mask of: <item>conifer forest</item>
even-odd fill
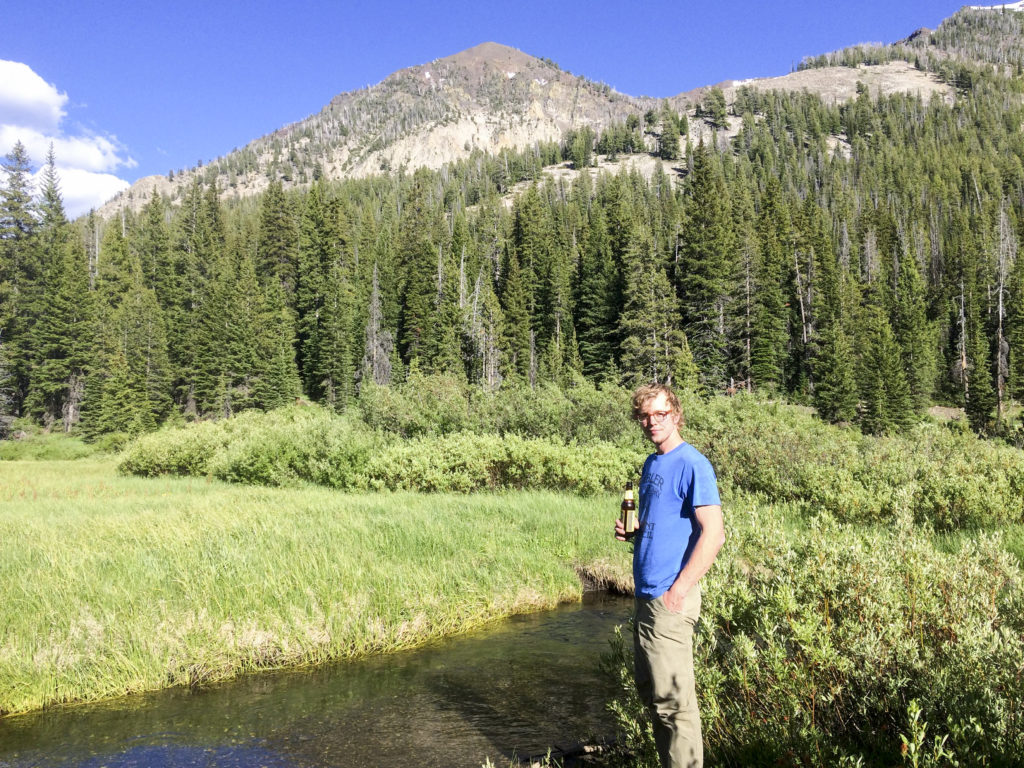
[[[319,174],[304,188],[271,177],[263,194],[224,201],[217,174],[198,175],[180,202],[153,195],[139,213],[67,220],[52,155],[36,189],[26,152],[19,143],[4,160],[0,183],[0,430],[22,419],[88,436],[149,431],[166,422],[228,416],[247,409],[270,409],[302,398],[342,412],[367,384],[397,384],[416,374],[442,374],[482,389],[588,381],[629,386],[658,379],[710,394],[749,390],[814,407],[821,418],[879,434],[903,430],[934,404],[964,409],[974,432],[1014,437],[1022,432],[1018,404],[1024,397],[1024,98],[1018,14],[956,15],[935,34],[949,55],[927,55],[910,47],[861,47],[805,61],[801,67],[850,66],[902,57],[953,86],[952,99],[860,89],[855,99],[834,106],[812,94],[740,88],[732,105],[714,88],[686,112],[664,105],[598,131],[580,130],[524,151],[473,155],[439,170],[390,170],[366,179],[331,181]],[[662,159],[654,175],[597,169],[596,158],[654,152]],[[739,132],[695,141],[690,130],[698,122]],[[975,45],[1010,24],[1009,47]],[[557,163],[588,171],[555,179],[542,170]]]

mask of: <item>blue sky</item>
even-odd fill
[[[352,2],[181,0],[158,2],[114,0],[5,0],[0,48],[0,153],[6,153],[19,137],[39,164],[53,140],[68,211],[77,215],[137,178],[204,163],[279,127],[316,112],[336,94],[378,82],[396,70],[446,56],[488,40],[510,45],[633,95],[668,96],[722,80],[785,74],[803,57],[862,42],[893,42],[924,26],[933,28],[961,6],[948,0],[859,0],[855,2],[748,1],[554,2],[498,2],[454,0],[440,3],[387,0]]]

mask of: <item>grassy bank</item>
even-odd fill
[[[577,567],[623,578],[628,554],[608,535],[618,502],[610,496],[586,499],[542,492],[493,495],[344,494],[315,486],[285,489],[242,486],[191,478],[146,479],[118,476],[112,460],[87,459],[73,462],[0,462],[0,627],[0,711],[14,713],[66,701],[96,699],[163,687],[227,678],[249,669],[308,663],[406,647],[511,614],[577,598],[581,590]]]
[[[486,494],[341,493],[316,486],[272,488],[179,477],[142,478],[117,475],[112,459],[68,462],[0,462],[0,627],[0,707],[11,713],[69,700],[88,700],[172,685],[195,685],[260,668],[311,663],[406,647],[510,614],[576,598],[580,590],[578,568],[627,584],[628,550],[608,535],[617,498],[533,492]],[[884,524],[844,524],[797,501],[780,504],[733,490],[725,496],[728,543],[706,580],[704,606],[695,648],[709,754],[721,765],[893,765],[901,762],[901,736],[926,736],[921,749],[955,754],[963,765],[1004,765],[1024,748],[1024,577],[1018,557],[1022,528],[1010,525],[1002,533],[942,533],[914,522],[911,499]],[[608,756],[609,764],[642,765],[651,748],[649,731],[632,692],[627,646],[620,659],[624,696],[617,704],[628,754]]]

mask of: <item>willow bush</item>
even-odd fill
[[[614,385],[597,386],[581,377],[565,387],[543,382],[534,388],[521,384],[506,385],[493,392],[470,386],[449,375],[416,375],[403,384],[391,387],[364,385],[356,406],[362,420],[376,430],[403,438],[433,436],[465,432],[551,439],[556,441],[589,443],[599,441],[640,445],[640,436],[630,420],[630,392]]]
[[[743,396],[691,402],[686,437],[707,455],[721,478],[744,490],[761,493],[769,500],[800,503],[810,514],[827,513],[842,521],[873,522],[892,519],[899,507],[908,510],[915,520],[933,525],[938,530],[989,527],[1024,522],[1024,453],[1010,446],[978,438],[933,422],[923,422],[901,437],[870,437],[853,429],[824,424],[802,409]]]
[[[897,765],[904,754],[904,741],[916,743],[917,756],[945,754],[943,765],[982,766],[1018,765],[1024,749],[1024,573],[996,535],[981,535],[952,555],[935,549],[930,533],[913,525],[904,507],[890,527],[847,526],[822,516],[808,530],[787,534],[779,510],[764,506],[732,511],[728,545],[705,581],[704,604],[695,642],[695,659],[709,764],[808,766],[835,764]],[[654,766],[650,728],[631,688],[629,650],[621,643],[612,661],[623,682],[623,696],[615,703],[624,739],[622,753],[609,759]]]
[[[231,420],[201,423],[144,436],[128,448],[121,469],[132,474],[207,474],[231,481],[275,485],[310,482],[342,489],[473,490],[511,488],[541,488],[586,493],[614,489],[635,473],[648,449],[638,428],[629,421],[629,391],[614,386],[598,387],[583,381],[565,389],[508,387],[491,394],[443,376],[417,376],[395,388],[365,386],[357,406],[341,416],[317,407],[292,406],[264,414],[249,411]],[[846,522],[891,521],[898,508],[941,531],[990,528],[1024,522],[1024,453],[1009,444],[983,440],[937,423],[922,422],[904,436],[876,438],[819,421],[808,410],[747,396],[705,399],[684,396],[684,437],[709,456],[723,484],[778,502],[794,502],[808,516],[826,514]]]
[[[582,446],[546,438],[462,432],[398,440],[373,430],[352,417],[338,416],[318,407],[288,407],[265,414],[250,412],[226,422],[206,422],[145,435],[128,448],[119,466],[123,473],[150,476],[161,474],[207,475],[227,481],[284,487],[305,482],[346,490],[414,490],[431,492],[518,489],[545,489],[592,494],[614,489],[638,473],[644,454],[642,450],[599,441]]]

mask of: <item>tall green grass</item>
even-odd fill
[[[112,461],[0,462],[0,712],[13,713],[67,701],[90,700],[173,685],[192,685],[229,677],[248,669],[312,663],[405,647],[515,613],[579,598],[580,568],[627,585],[628,555],[609,535],[618,504],[612,496],[598,502],[548,493],[489,495],[344,494],[318,487],[284,489],[230,485],[201,478],[128,478],[116,475]]]
[[[97,446],[88,444],[79,438],[61,434],[51,434],[37,433],[28,434],[21,438],[0,440],[0,461],[31,460],[74,460],[96,455],[101,450]]]

